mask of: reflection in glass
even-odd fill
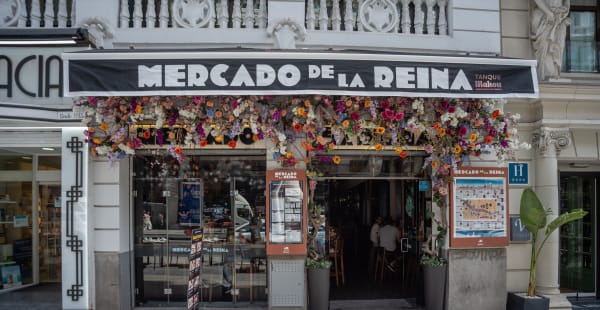
[[[266,282],[265,225],[265,156],[187,156],[182,164],[166,156],[139,156],[134,159],[135,220],[136,264],[136,301],[138,305],[167,307],[187,305],[189,287],[198,287],[197,294],[191,290],[197,301],[204,306],[219,302],[238,305],[266,303]],[[192,260],[201,264],[201,271],[196,283],[189,283],[189,273],[190,267],[189,258],[192,228],[203,227],[200,259]]]

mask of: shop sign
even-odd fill
[[[81,50],[81,48],[34,48],[17,47],[13,48],[4,48],[0,53],[0,101],[27,104],[50,104],[48,103],[71,105],[72,99],[64,98],[63,91],[64,87],[63,83],[64,81],[62,68],[63,64],[61,57],[61,53],[71,51]]]
[[[510,185],[529,185],[528,168],[528,163],[522,162],[508,162],[509,182]]]
[[[515,97],[534,98],[538,96],[535,61],[499,58],[439,56],[326,52],[236,51],[207,51],[189,52],[123,51],[63,53],[66,73],[65,94],[69,96],[87,95],[94,96],[119,95],[267,95],[314,94],[384,96],[441,97],[461,97],[484,98]]]

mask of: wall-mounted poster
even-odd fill
[[[0,271],[2,276],[2,287],[4,289],[18,286],[22,285],[22,280],[20,266],[18,265],[10,265],[8,266],[2,266]]]
[[[452,176],[450,203],[450,246],[454,248],[481,247],[493,247],[508,246],[509,242],[508,191],[507,186],[507,168],[463,167],[454,170]]]
[[[202,251],[203,228],[192,229],[191,245],[189,259],[189,266],[188,289],[187,296],[188,300],[187,307],[188,310],[194,310],[199,309],[200,305],[201,289],[200,281],[201,283]]]
[[[182,225],[200,225],[202,222],[202,209],[203,187],[202,182],[198,181],[193,182],[180,182],[180,191],[178,211],[178,223]]]

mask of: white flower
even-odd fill
[[[118,145],[119,149],[120,149],[126,153],[126,154],[130,155],[134,155],[135,153],[135,151],[129,147],[122,143],[121,143]]]
[[[96,146],[96,151],[98,155],[104,155],[108,154],[109,150],[110,150],[108,146],[98,146],[97,148]]]
[[[277,136],[279,140],[283,142],[286,141],[287,138],[284,133],[278,132],[277,131]]]

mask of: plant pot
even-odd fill
[[[548,310],[550,301],[548,297],[538,296],[530,297],[523,293],[511,293],[509,292],[507,296],[507,303],[506,310]]]
[[[440,266],[436,266],[424,265],[424,279],[425,277],[424,286],[425,308],[427,310],[443,310],[445,302],[446,297],[446,293],[445,289],[446,285],[446,265]]]
[[[311,268],[307,269],[308,285],[308,305],[310,310],[329,310],[329,299],[330,277],[330,269],[319,269]]]

